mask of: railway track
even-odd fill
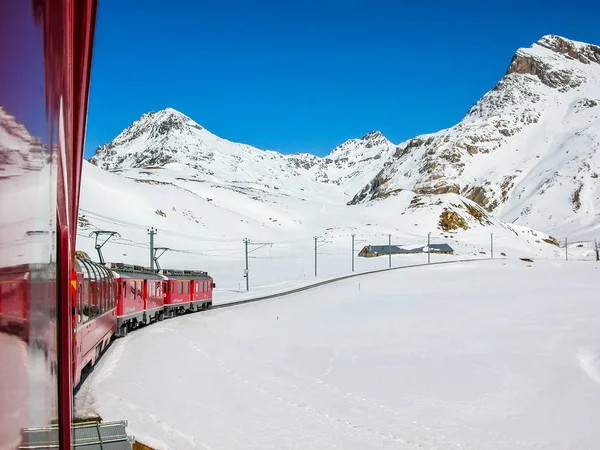
[[[442,261],[430,263],[414,264],[403,266],[373,270],[364,272],[348,274],[308,285],[284,291],[268,294],[248,299],[240,300],[218,305],[214,305],[211,309],[216,309],[236,306],[285,296],[294,294],[348,279],[362,276],[410,268],[437,265],[462,263],[469,262],[490,260],[492,258],[474,258],[472,259],[446,261]]]

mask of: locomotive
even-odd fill
[[[73,310],[73,386],[80,384],[82,370],[88,365],[94,365],[113,337],[124,337],[129,332],[142,325],[146,325],[185,313],[205,310],[212,308],[212,293],[216,285],[206,271],[165,269],[154,270],[140,266],[121,263],[111,263],[108,267],[94,262],[83,252],[77,251],[76,255],[71,290]]]

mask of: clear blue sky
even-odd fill
[[[528,47],[545,34],[555,34],[600,45],[600,6],[594,1],[438,1],[289,1],[104,0],[100,2],[95,45],[86,150],[86,157],[90,157],[98,145],[108,142],[145,112],[174,107],[222,138],[289,153],[304,151],[323,155],[347,139],[361,136],[372,130],[380,130],[395,144],[421,133],[425,133],[451,126],[503,76],[517,47]]]

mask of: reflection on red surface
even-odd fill
[[[42,427],[58,422],[60,426],[60,446],[67,449],[71,444],[71,419],[73,358],[72,345],[74,322],[70,291],[70,277],[73,267],[78,201],[96,4],[96,0],[1,0],[0,6],[0,449],[18,447],[22,427]]]

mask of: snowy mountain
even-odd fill
[[[183,114],[171,108],[145,114],[109,143],[98,148],[90,162],[106,170],[141,169],[153,170],[159,168],[172,167],[177,164],[185,166],[191,177],[226,183],[248,183],[259,186],[278,187],[290,180],[297,182],[299,177],[305,183],[334,184],[353,192],[368,181],[374,170],[378,169],[380,159],[389,157],[395,150],[395,146],[378,132],[369,133],[361,139],[353,139],[334,149],[329,157],[323,158],[308,154],[284,155],[275,151],[261,150],[248,145],[231,142],[213,134]]]
[[[179,170],[177,178],[208,182],[221,187],[245,192],[248,196],[269,202],[274,190],[282,190],[288,195],[304,198],[308,195],[331,199],[352,205],[385,198],[405,190],[421,196],[419,203],[430,203],[429,195],[455,193],[475,202],[495,217],[561,236],[589,236],[600,224],[600,192],[598,188],[600,133],[600,47],[568,40],[557,36],[545,36],[530,48],[517,50],[505,75],[492,90],[483,96],[456,126],[432,134],[420,136],[396,146],[378,132],[372,132],[359,139],[352,139],[337,147],[325,159],[308,154],[288,155],[231,142],[216,136],[180,112],[171,109],[145,114],[107,145],[99,147],[91,162],[99,167],[149,181],[160,171]]]
[[[145,114],[110,143],[98,149],[91,162],[100,167],[130,178],[139,183],[174,186],[208,199],[212,204],[243,215],[242,221],[254,221],[263,225],[290,226],[296,230],[299,224],[307,224],[316,213],[325,209],[342,207],[346,218],[339,226],[354,224],[352,218],[361,216],[357,210],[346,206],[351,195],[363,186],[397,152],[397,148],[379,132],[371,132],[359,139],[351,139],[337,147],[325,158],[307,154],[284,155],[277,152],[260,150],[247,145],[230,142],[216,136],[180,112],[170,108],[162,111]],[[492,217],[475,203],[458,195],[420,195],[407,189],[390,216],[410,222],[411,227],[415,225],[415,218],[430,215],[428,229],[450,231],[491,226],[506,229],[506,225]],[[206,227],[201,233],[223,232],[224,228],[215,224],[217,228]],[[238,234],[240,227],[237,223],[224,237]],[[329,227],[319,225],[308,233],[321,232]],[[327,218],[331,225],[338,223],[337,218]],[[271,238],[267,233],[263,239]]]
[[[598,180],[600,165],[600,47],[555,36],[545,36],[530,48],[519,49],[512,60],[506,74],[491,91],[484,95],[456,126],[432,134],[420,136],[400,144],[395,154],[349,203],[355,204],[384,197],[399,189],[407,189],[419,194],[457,193],[471,199],[499,218],[560,235],[583,235],[600,227],[600,190]]]

